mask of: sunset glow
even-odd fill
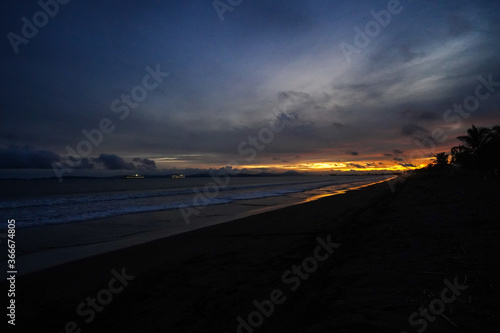
[[[4,38],[1,99],[6,114],[0,138],[0,171],[5,177],[35,174],[49,177],[114,175],[123,173],[152,175],[175,174],[206,174],[209,170],[231,167],[253,173],[291,171],[328,174],[346,172],[400,172],[426,166],[438,152],[447,152],[459,143],[456,138],[472,125],[489,126],[500,122],[497,86],[500,81],[498,30],[498,3],[452,2],[391,2],[392,12],[388,12],[388,1],[308,1],[233,1],[239,5],[215,9],[212,1],[101,2],[90,5],[83,2],[72,2],[59,8],[57,14],[32,37],[25,37],[34,14],[43,9],[35,2],[7,2],[2,5],[4,33]],[[381,25],[381,15],[389,21]]]
[[[325,162],[319,163],[284,164],[268,165],[241,165],[239,168],[251,170],[281,170],[283,171],[290,170],[327,173],[355,171],[366,172],[371,172],[378,171],[376,172],[389,171],[401,171],[401,172],[420,168],[424,167],[432,161],[432,159],[428,159],[423,163],[416,164],[412,167],[405,167],[398,164],[378,162],[379,166],[369,166],[375,164],[370,162],[362,162],[358,161],[354,162],[332,163]],[[352,164],[358,165],[356,167]]]

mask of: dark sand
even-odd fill
[[[178,209],[130,214],[74,223],[59,224],[22,228],[18,228],[16,232],[16,264],[19,268],[18,276],[23,275],[79,259],[117,250],[209,226],[233,221],[245,217],[315,200],[321,197],[343,193],[347,190],[359,188],[386,181],[374,180],[370,183],[362,184],[342,184],[324,188],[289,194],[284,196],[242,200],[238,200],[231,203],[201,207],[196,214],[189,214],[189,222]],[[7,265],[7,257],[0,261],[0,266]]]
[[[252,302],[268,299],[275,288],[283,291],[287,301],[275,307],[274,312],[254,332],[416,332],[421,326],[410,327],[407,319],[418,307],[427,305],[442,292],[445,277],[452,282],[456,276],[462,282],[467,277],[467,289],[438,317],[429,322],[426,332],[500,332],[500,204],[499,183],[415,177],[408,180],[393,194],[385,183],[299,205],[294,206],[76,261],[21,277],[17,282],[16,300],[17,304],[16,332],[63,332],[67,322],[74,321],[83,332],[237,332],[237,317],[247,318],[256,309]],[[113,270],[121,271],[122,267],[135,278],[88,324],[75,312],[78,305],[108,286]],[[290,291],[291,284],[282,280],[283,273],[312,255],[318,245],[317,236],[326,239],[328,235],[341,246],[302,282],[297,291]]]

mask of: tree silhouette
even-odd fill
[[[500,126],[496,125],[490,131],[488,135],[488,139],[484,149],[484,156],[486,169],[491,173],[498,176],[498,174],[500,167]]]
[[[433,164],[437,167],[445,166],[449,164],[448,162],[449,154],[448,154],[444,152],[440,152],[442,153],[438,153],[433,157],[435,157],[435,161],[434,159]]]
[[[473,161],[472,160],[473,156],[472,155],[471,149],[468,148],[463,145],[458,145],[460,146],[453,147],[451,150],[452,159],[451,160],[451,164],[456,166],[459,167],[468,167],[472,166]]]
[[[497,175],[500,168],[500,126],[497,125],[492,128],[479,127],[473,126],[467,130],[467,135],[457,137],[463,144],[452,148],[451,151],[452,158],[451,163],[458,168],[472,172],[479,172],[485,179],[490,175]]]
[[[426,168],[430,174],[434,175],[435,176],[443,176],[448,174],[450,170],[449,158],[449,154],[448,154],[444,152],[440,152],[435,155],[434,156],[435,159],[431,162],[433,163],[428,164]]]
[[[457,139],[463,142],[466,147],[470,149],[473,154],[479,154],[484,147],[487,143],[490,138],[490,129],[482,127],[475,127],[473,124],[472,127],[467,130],[468,135],[462,136],[457,137]]]

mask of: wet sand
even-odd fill
[[[500,268],[499,184],[447,179],[414,177],[399,185],[394,193],[384,183],[307,203],[293,206],[79,260],[20,277],[16,284],[17,330],[63,332],[66,326],[68,332],[167,332],[398,332],[416,332],[426,319],[422,316],[419,325],[410,326],[408,319],[419,307],[428,307],[446,286],[444,280],[464,282],[466,289],[438,315],[430,318],[426,332],[497,332],[500,325]],[[96,297],[107,304],[93,308],[85,302]],[[328,246],[317,249],[329,240],[341,246],[328,253]],[[124,275],[122,288],[118,288],[118,272]],[[259,314],[255,302],[264,305]],[[276,301],[271,309],[266,300]]]
[[[18,228],[16,232],[17,246],[16,250],[18,266],[23,268],[17,274],[22,275],[72,261],[140,244],[182,233],[274,210],[305,202],[313,201],[325,196],[342,194],[351,189],[357,189],[387,180],[374,180],[370,182],[361,182],[357,184],[343,184],[279,196],[255,199],[239,200],[226,204],[196,207],[197,214],[188,214],[188,220],[179,209],[130,214],[75,223],[58,224],[24,228]],[[6,266],[6,258],[0,264]],[[393,179],[393,175],[386,178]]]

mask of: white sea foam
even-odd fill
[[[201,188],[183,188],[158,190],[107,192],[103,193],[63,195],[38,198],[25,198],[0,202],[0,213],[4,216],[16,216],[17,226],[24,227],[77,222],[134,213],[176,209],[180,207],[187,207],[194,206],[193,196]],[[208,200],[205,205],[215,205],[229,203],[239,200],[256,199],[280,196],[342,184],[348,187],[373,181],[373,176],[367,179],[361,178],[350,178],[344,177],[340,178],[310,181],[288,182],[283,181],[278,183],[246,184],[221,188],[217,197]]]

